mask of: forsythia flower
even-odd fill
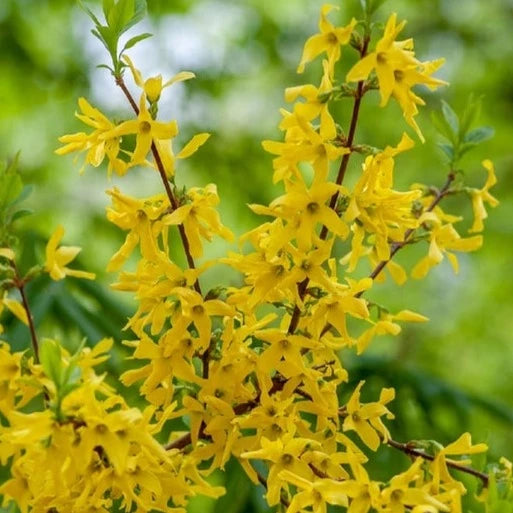
[[[214,184],[210,184],[202,189],[195,187],[190,189],[187,193],[187,198],[190,202],[183,205],[170,214],[163,217],[162,222],[166,225],[183,225],[186,234],[190,245],[190,249],[192,257],[200,257],[203,253],[201,238],[211,241],[214,233],[229,241],[233,241],[233,236],[232,232],[221,224],[219,215],[214,208],[219,202],[219,198],[217,194],[217,188]]]
[[[130,161],[130,167],[144,162],[155,140],[165,140],[170,139],[176,136],[178,132],[178,127],[176,121],[172,121],[167,123],[156,121],[152,118],[146,104],[146,95],[144,92],[140,97],[138,118],[135,120],[131,120],[123,122],[112,130],[106,133],[104,137],[119,137],[125,135],[132,134],[136,134],[136,146]]]
[[[120,138],[111,134],[115,126],[103,113],[89,104],[85,98],[79,98],[78,102],[82,113],[76,113],[76,117],[89,126],[95,129],[90,135],[83,132],[73,134],[65,135],[58,140],[66,145],[56,150],[55,154],[62,155],[78,151],[87,151],[86,159],[80,171],[82,173],[87,163],[97,168],[103,161],[106,155],[109,161],[108,169],[109,177],[113,170],[120,176],[125,174],[127,169],[127,164],[118,157],[120,149]]]
[[[141,88],[142,88],[149,102],[153,103],[157,102],[160,98],[161,93],[163,89],[172,85],[175,83],[195,78],[195,74],[191,72],[185,71],[180,72],[163,84],[162,81],[162,77],[160,74],[154,77],[151,77],[146,80],[143,79],[139,70],[135,68],[134,64],[128,56],[124,55],[123,58],[128,65],[132,73],[135,83]]]
[[[379,401],[362,405],[360,403],[360,390],[365,382],[361,381],[356,388],[353,394],[347,404],[347,415],[344,421],[343,430],[354,430],[368,447],[375,451],[379,447],[381,438],[385,443],[390,437],[389,431],[382,422],[381,417],[385,416],[389,419],[393,419],[394,415],[384,406],[395,398],[395,389],[383,389]]]
[[[340,47],[349,43],[351,34],[356,24],[354,17],[346,27],[336,27],[332,25],[327,18],[327,14],[334,9],[338,9],[335,5],[324,4],[321,9],[319,24],[320,33],[310,37],[305,44],[301,61],[296,72],[303,73],[306,64],[323,52],[326,52],[331,71],[336,61],[340,60],[341,51]]]
[[[23,305],[19,302],[11,298],[7,298],[7,291],[5,291],[2,299],[0,299],[0,307],[4,306],[16,317],[22,322],[26,325],[28,325],[28,318],[27,313]],[[1,308],[0,311],[1,314]]]
[[[486,182],[482,189],[471,189],[470,191],[474,215],[474,222],[469,232],[480,232],[484,229],[483,221],[488,215],[484,206],[485,201],[492,207],[496,207],[499,203],[498,200],[489,193],[489,189],[495,185],[497,181],[493,164],[489,159],[482,161],[483,168],[484,166],[488,174]]]
[[[424,104],[423,100],[411,92],[411,87],[418,84],[424,84],[433,89],[447,83],[429,76],[444,62],[440,60],[426,63],[421,63],[415,58],[413,50],[413,41],[409,39],[401,42],[395,40],[403,28],[406,22],[396,23],[397,17],[395,13],[388,19],[383,37],[378,41],[375,51],[365,56],[351,68],[346,77],[348,82],[365,80],[374,69],[378,78],[382,108],[386,105],[391,95],[395,97],[401,106],[406,120],[416,131],[420,139],[424,141],[422,134],[413,118],[418,112],[415,104]]]
[[[439,264],[443,259],[445,254],[448,258],[455,272],[458,272],[459,266],[456,255],[450,251],[459,251],[464,252],[473,251],[482,246],[482,236],[478,235],[473,237],[461,238],[451,223],[460,219],[458,218],[449,217],[449,222],[445,224],[434,212],[425,212],[419,220],[420,223],[429,222],[433,225],[430,230],[430,242],[428,255],[422,258],[412,270],[412,277],[419,279],[423,278],[429,271],[433,267]]]
[[[46,248],[46,257],[45,268],[53,280],[60,280],[68,276],[87,279],[95,279],[95,274],[88,272],[70,269],[66,265],[72,261],[77,255],[81,251],[81,247],[71,246],[58,246],[65,232],[63,227],[59,225],[48,241]]]

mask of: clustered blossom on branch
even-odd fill
[[[446,213],[439,204],[452,190],[454,170],[450,169],[447,184],[440,190],[418,184],[405,191],[394,188],[395,159],[415,145],[407,134],[382,150],[368,150],[361,167],[347,167],[357,145],[355,136],[360,104],[364,96],[378,86],[383,108],[392,97],[399,103],[405,118],[422,140],[422,135],[414,118],[424,101],[411,90],[420,83],[435,88],[445,83],[431,76],[443,61],[421,62],[415,57],[412,40],[395,41],[404,24],[391,15],[378,42],[371,41],[369,26],[353,19],[347,26],[337,27],[327,17],[334,6],[322,6],[319,33],[307,40],[298,72],[319,56],[323,62],[319,84],[305,84],[285,91],[290,108],[282,111],[283,141],[264,141],[264,148],[273,155],[274,181],[283,185],[283,193],[267,206],[251,205],[251,210],[267,219],[240,239],[251,248],[197,264],[195,260],[204,256],[203,244],[217,235],[229,241],[234,237],[217,214],[219,198],[214,184],[182,191],[175,184],[178,160],[190,157],[210,136],[198,133],[176,156],[171,146],[179,130],[177,121],[157,121],[158,103],[163,90],[175,82],[192,78],[192,72],[181,72],[163,85],[161,75],[145,79],[130,58],[114,62],[114,77],[135,112],[133,118],[117,124],[81,97],[77,117],[93,130],[64,136],[58,153],[86,152],[86,163],[97,167],[107,158],[109,171],[122,175],[135,166],[151,167],[159,174],[165,191],[146,198],[132,197],[115,188],[108,191],[112,202],[106,218],[126,233],[125,241],[108,263],[108,271],[121,271],[113,288],[134,294],[138,308],[125,327],[135,366],[119,378],[125,386],[135,386],[148,405],[142,410],[130,406],[94,368],[107,359],[112,340],[103,340],[72,355],[51,339],[42,343],[40,358],[12,352],[7,344],[0,345],[0,412],[5,420],[0,428],[0,464],[10,466],[10,477],[0,488],[5,507],[14,500],[22,512],[108,512],[115,502],[124,511],[184,512],[190,497],[200,494],[218,498],[225,490],[210,483],[207,477],[235,457],[254,484],[265,484],[268,505],[280,504],[289,512],[325,513],[330,503],[350,512],[415,513],[460,512],[465,488],[451,470],[471,471],[487,483],[487,476],[471,469],[465,456],[487,450],[484,444],[473,444],[468,433],[434,454],[394,441],[384,421],[393,419],[394,389],[383,388],[379,397],[363,402],[364,382],[352,387],[338,351],[343,348],[362,354],[380,334],[398,335],[402,322],[425,322],[426,317],[406,309],[394,314],[366,299],[386,268],[399,285],[407,280],[408,272],[391,258],[408,243],[428,242],[427,252],[412,270],[413,277],[422,277],[446,256],[457,269],[456,252],[476,250],[482,243],[481,235],[462,237],[453,225],[462,218]],[[410,466],[384,483],[373,479],[365,465],[383,443],[415,456]],[[69,276],[92,278],[91,274],[65,268],[80,248],[57,246],[64,233],[60,227],[48,242],[46,270],[54,280]],[[241,284],[203,292],[200,281],[205,270],[224,263],[241,272]],[[486,204],[498,204],[489,191],[496,181],[491,161],[483,162],[489,176],[483,188],[471,190],[475,219],[471,232],[482,231]],[[347,72],[344,89],[353,104],[348,119],[333,119],[330,108],[341,88],[342,54],[357,51],[360,60]],[[28,323],[28,305],[6,297],[0,302]],[[128,67],[139,90],[138,103],[126,85],[117,66]],[[182,244],[187,268],[170,259],[170,245]],[[0,258],[14,268],[15,253],[3,247]],[[122,137],[135,134],[135,148],[127,150]],[[364,279],[359,272],[367,259],[374,270]],[[352,188],[343,183],[347,171],[357,176]],[[24,281],[16,274],[12,287],[23,293]],[[32,399],[39,398],[40,409],[24,410]],[[170,431],[168,422],[180,419],[182,428]],[[126,269],[130,256],[138,256],[136,268]],[[256,470],[255,461],[263,462],[264,474]],[[33,346],[40,347],[34,330]],[[349,124],[347,135],[339,127]]]

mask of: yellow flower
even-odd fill
[[[499,203],[499,201],[489,193],[489,189],[497,183],[497,178],[496,178],[493,164],[490,160],[486,159],[482,163],[488,173],[486,182],[482,189],[471,189],[470,192],[472,198],[472,202],[474,217],[474,222],[469,232],[473,233],[482,231],[484,227],[483,220],[487,218],[488,215],[484,206],[485,201],[492,207],[496,207]]]
[[[211,241],[214,233],[229,241],[233,241],[233,234],[229,229],[222,225],[218,212],[214,208],[219,202],[216,184],[210,184],[203,188],[192,187],[187,193],[190,203],[181,206],[170,214],[163,217],[162,221],[164,225],[183,225],[190,247],[192,257],[201,257],[203,253],[201,238]]]
[[[350,24],[344,27],[335,27],[327,18],[328,13],[334,9],[338,9],[338,7],[328,4],[324,4],[321,9],[319,24],[320,33],[312,36],[306,41],[300,63],[297,69],[297,73],[303,73],[306,64],[323,52],[327,53],[330,69],[333,70],[334,64],[340,59],[341,51],[341,46],[349,43],[352,32],[357,22],[353,17]]]
[[[16,317],[23,323],[28,326],[28,318],[27,313],[24,306],[18,301],[14,299],[7,297],[7,291],[5,291],[3,297],[0,301],[0,314],[2,310],[2,306],[4,306]],[[0,333],[2,332],[2,328],[0,324]]]
[[[411,274],[413,278],[420,279],[427,275],[430,269],[440,263],[446,254],[456,274],[459,269],[459,265],[456,255],[449,250],[468,252],[476,250],[481,247],[483,240],[482,236],[478,235],[471,237],[461,238],[451,222],[444,224],[438,215],[434,212],[426,212],[419,218],[419,223],[430,222],[432,225],[430,233],[429,253],[417,263],[413,269]],[[452,218],[452,222],[459,220],[459,218]]]
[[[315,229],[318,224],[324,225],[331,231],[343,239],[347,237],[349,230],[346,224],[327,203],[334,194],[342,189],[334,183],[323,183],[315,184],[308,189],[303,182],[297,182],[290,185],[286,194],[275,199],[268,208],[257,205],[249,205],[256,214],[270,215],[284,219],[294,226],[295,236],[299,249],[305,251],[310,249],[316,238]]]
[[[360,81],[366,79],[373,69],[378,76],[381,98],[381,107],[386,105],[392,93],[396,79],[394,73],[396,70],[404,70],[412,67],[417,67],[419,61],[414,57],[413,46],[413,42],[411,39],[400,42],[394,41],[405,25],[407,21],[403,21],[398,25],[396,24],[397,20],[397,16],[394,12],[389,18],[386,25],[383,37],[377,42],[375,51],[368,54],[355,64],[347,74],[346,78],[348,82]]]
[[[118,136],[110,134],[115,126],[103,113],[89,104],[85,98],[79,98],[78,103],[82,113],[76,113],[75,116],[85,124],[95,129],[90,135],[83,132],[61,136],[58,140],[66,145],[56,150],[55,154],[62,155],[78,151],[87,151],[86,159],[80,171],[82,173],[87,163],[94,167],[98,167],[103,161],[106,155],[109,161],[108,170],[109,177],[113,170],[120,176],[125,174],[127,169],[127,163],[118,157],[120,149],[120,140]]]
[[[473,446],[470,433],[466,432],[455,441],[440,450],[436,455],[431,465],[431,470],[433,478],[432,488],[437,493],[441,483],[449,483],[463,492],[465,489],[462,484],[454,480],[449,471],[447,465],[448,456],[464,456],[486,452],[488,449],[487,445],[482,442]],[[468,459],[463,459],[455,460],[451,458],[452,461],[460,465],[468,465],[472,462]]]
[[[397,25],[397,17],[395,13],[388,19],[383,36],[377,43],[375,51],[368,54],[355,64],[347,74],[346,81],[351,82],[365,80],[374,69],[379,82],[382,108],[386,105],[391,95],[395,97],[401,106],[406,120],[416,131],[423,142],[423,137],[413,118],[418,113],[416,104],[424,104],[423,100],[410,91],[412,86],[423,83],[432,89],[447,83],[429,76],[443,63],[443,59],[430,62],[422,63],[415,58],[413,50],[413,41],[409,39],[402,41],[394,41],[403,28],[406,22],[404,21]]]
[[[162,81],[162,77],[160,74],[154,77],[151,77],[146,80],[144,80],[139,70],[135,68],[134,64],[128,56],[124,55],[123,59],[128,65],[132,73],[135,83],[141,88],[142,88],[149,102],[154,103],[158,101],[163,89],[170,86],[175,83],[195,78],[195,74],[191,72],[185,71],[180,72],[175,75],[169,80],[163,84]]]
[[[132,134],[136,134],[136,146],[130,161],[130,166],[134,166],[144,162],[150,150],[154,140],[166,140],[175,137],[178,133],[178,127],[176,121],[172,121],[167,123],[160,122],[153,119],[146,105],[146,94],[142,93],[139,104],[139,113],[137,119],[126,121],[122,123],[112,130],[104,134],[104,137],[119,137],[125,135]]]
[[[138,244],[144,258],[151,261],[157,260],[162,253],[157,242],[157,237],[164,227],[160,225],[154,230],[154,223],[169,207],[169,201],[164,193],[143,199],[137,199],[121,193],[116,187],[106,192],[112,197],[113,206],[107,209],[107,216],[108,220],[124,230],[129,231],[122,246],[112,257],[107,267],[108,272],[116,271],[124,264]]]
[[[382,491],[382,496],[383,502],[386,506],[386,511],[392,513],[403,513],[410,510],[414,506],[419,506],[413,510],[428,512],[449,511],[447,506],[432,496],[425,490],[420,488],[418,481],[422,479],[423,473],[422,467],[424,460],[418,457],[408,470],[400,474],[395,475],[390,481],[390,485]],[[412,483],[416,486],[410,487]]]
[[[192,155],[209,139],[210,135],[209,133],[201,133],[195,135],[182,149],[175,157],[172,147],[172,139],[168,140],[156,140],[155,143],[157,148],[167,176],[170,178],[174,176],[175,170],[175,163],[176,159],[186,159]],[[152,166],[156,168],[156,163]]]
[[[65,233],[63,227],[59,225],[49,240],[46,247],[46,254],[45,269],[53,280],[61,280],[66,276],[70,276],[87,279],[95,279],[95,273],[69,269],[66,265],[72,261],[77,255],[81,251],[81,247],[71,246],[64,246],[58,247],[61,240]]]
[[[368,447],[375,451],[377,450],[380,444],[380,438],[386,442],[390,436],[388,430],[382,422],[381,417],[385,415],[389,419],[393,419],[394,415],[384,406],[395,398],[395,390],[391,388],[384,388],[381,393],[379,401],[362,405],[360,403],[360,390],[365,382],[361,381],[356,388],[346,406],[347,414],[343,424],[343,431],[354,430]]]
[[[310,447],[317,444],[312,440],[303,438],[294,438],[294,431],[288,431],[283,437],[272,442],[263,436],[260,441],[261,448],[256,450],[247,452],[242,454],[242,458],[266,460],[272,462],[268,477],[267,478],[268,488],[266,496],[268,504],[272,507],[280,502],[280,490],[287,481],[279,476],[283,470],[288,470],[297,476],[312,480],[313,473],[309,466],[301,459],[306,447]]]

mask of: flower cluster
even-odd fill
[[[94,368],[105,360],[112,342],[107,339],[71,355],[50,339],[42,344],[41,357],[11,352],[7,345],[0,346],[0,412],[5,420],[0,428],[0,463],[10,465],[11,476],[0,488],[6,506],[13,499],[22,511],[107,512],[115,502],[124,511],[183,512],[189,498],[199,493],[217,498],[225,489],[209,484],[207,477],[235,457],[254,484],[265,484],[268,505],[282,504],[290,512],[326,513],[328,505],[340,506],[351,513],[459,512],[465,489],[449,469],[469,470],[463,456],[486,451],[485,444],[473,445],[468,432],[446,448],[395,443],[385,422],[394,418],[390,405],[396,391],[384,387],[376,401],[363,402],[363,381],[354,386],[340,358],[341,348],[362,354],[377,335],[398,335],[402,322],[425,322],[427,318],[407,309],[394,313],[366,298],[386,268],[397,283],[404,284],[409,273],[392,259],[406,245],[428,241],[428,251],[413,268],[412,275],[419,279],[446,256],[457,270],[456,252],[478,249],[482,236],[461,237],[453,225],[462,218],[446,213],[440,205],[445,196],[465,191],[471,196],[475,219],[470,232],[480,232],[487,214],[483,204],[498,204],[489,191],[496,181],[492,162],[483,162],[489,176],[482,190],[456,187],[454,168],[441,189],[414,183],[408,191],[395,189],[396,157],[415,146],[407,133],[394,145],[379,149],[356,143],[356,129],[362,97],[379,86],[382,108],[393,96],[421,139],[421,132],[414,118],[424,101],[411,90],[419,83],[435,88],[445,83],[431,76],[443,61],[421,62],[415,58],[412,40],[395,41],[403,26],[393,14],[372,51],[370,27],[355,20],[339,28],[327,18],[334,6],[322,6],[318,32],[306,42],[298,71],[322,55],[322,73],[319,84],[306,84],[287,89],[284,97],[292,106],[282,112],[283,141],[264,141],[263,148],[273,155],[273,182],[283,185],[283,193],[268,205],[249,205],[253,212],[267,218],[261,225],[241,237],[241,249],[219,259],[195,262],[204,256],[204,243],[216,236],[232,241],[232,232],[222,224],[217,209],[219,198],[215,184],[180,190],[176,184],[176,160],[190,157],[210,136],[198,133],[176,156],[171,148],[179,123],[158,120],[158,103],[164,88],[195,75],[183,71],[164,84],[161,75],[145,79],[128,56],[123,59],[141,91],[138,104],[125,84],[122,73],[115,73],[116,81],[132,106],[135,117],[117,124],[82,98],[78,118],[94,130],[61,137],[59,153],[86,152],[86,163],[96,167],[107,157],[109,171],[122,175],[137,165],[156,170],[165,191],[146,198],[132,197],[115,188],[107,191],[113,203],[107,210],[107,219],[127,234],[124,242],[108,263],[108,271],[121,273],[112,288],[134,294],[138,307],[125,326],[135,365],[119,378],[124,386],[136,386],[146,408],[133,408]],[[365,465],[380,446],[387,444],[415,457],[409,468],[384,482],[372,479]],[[45,271],[53,278],[94,276],[65,267],[80,250],[76,247],[58,247],[64,232],[60,226],[47,245]],[[203,291],[201,282],[204,271],[222,263],[240,271],[240,284]],[[352,98],[353,106],[347,135],[333,116],[333,102]],[[354,153],[366,154],[352,187],[343,183]],[[360,60],[348,70],[344,84],[339,82],[342,54],[356,49]],[[32,321],[26,306],[7,296],[1,302],[24,322]],[[179,240],[183,245],[185,266],[170,259],[170,246]],[[370,261],[373,271],[363,278],[361,260]],[[135,134],[135,148],[127,149],[123,137]],[[0,257],[12,263],[15,255],[4,247]],[[24,280],[17,277],[12,284],[23,294]],[[32,400],[37,408],[23,409]]]

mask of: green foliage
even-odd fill
[[[31,213],[30,210],[20,207],[20,203],[31,193],[31,187],[24,187],[18,168],[19,152],[10,163],[0,162],[0,247],[5,245],[10,246],[14,243],[15,238],[12,234],[12,226],[15,221]]]
[[[150,37],[153,34],[145,33],[134,36],[127,41],[120,52],[118,53],[119,40],[122,34],[143,19],[146,13],[146,0],[103,0],[103,12],[106,22],[104,26],[94,13],[79,0],[79,4],[82,8],[89,16],[95,24],[95,29],[91,30],[92,34],[101,41],[111,56],[112,62],[112,67],[105,65],[100,65],[100,67],[108,68],[115,77],[121,76],[125,65],[121,60],[124,51],[134,46],[139,42]]]
[[[45,373],[53,382],[55,386],[55,398],[50,406],[59,420],[61,417],[61,405],[64,398],[77,387],[81,374],[78,364],[78,359],[85,342],[83,342],[73,356],[65,363],[63,357],[62,350],[58,342],[51,339],[45,339],[41,345],[40,354],[40,358],[41,364]]]
[[[365,14],[367,18],[369,18],[388,0],[360,0],[360,3]]]
[[[489,484],[487,492],[486,513],[513,513],[513,481],[510,468],[509,470],[502,465],[492,464],[489,468],[490,475]]]
[[[454,169],[462,157],[469,151],[473,149],[479,144],[492,138],[494,134],[494,128],[487,126],[480,126],[471,130],[471,127],[479,116],[481,108],[481,98],[476,98],[471,95],[468,101],[463,113],[460,118],[447,102],[441,100],[441,111],[432,111],[432,121],[439,134],[448,141],[446,142],[437,144],[444,153],[448,160],[449,165]]]

